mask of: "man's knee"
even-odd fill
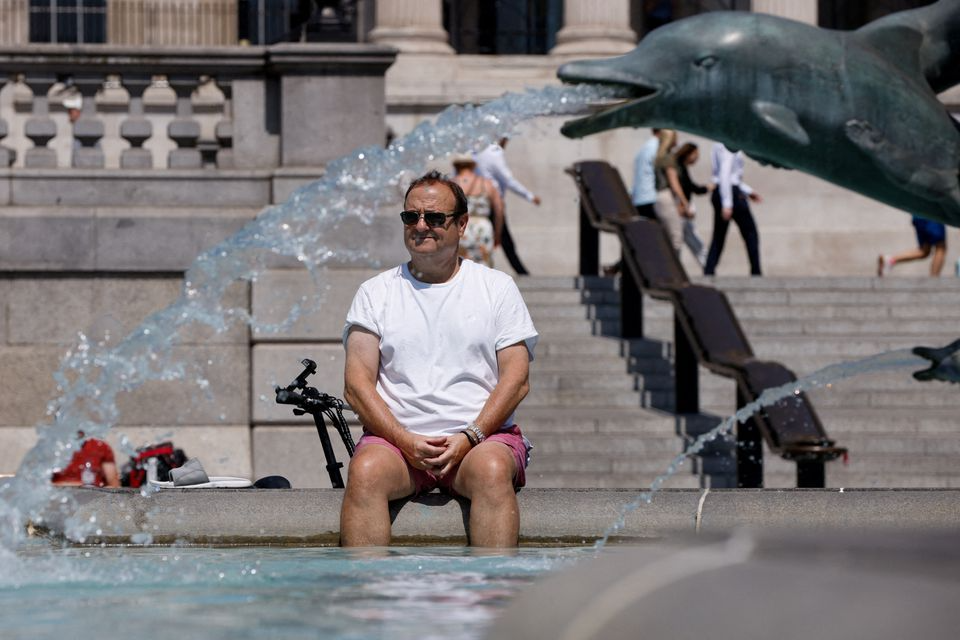
[[[390,494],[395,493],[404,480],[405,465],[394,453],[385,447],[374,445],[369,445],[357,452],[350,462],[348,471],[347,488],[349,492],[374,493]]]
[[[472,458],[466,461],[459,475],[467,492],[474,494],[478,491],[484,492],[513,490],[513,480],[517,470],[512,454],[505,446],[498,443],[491,443],[470,453]]]

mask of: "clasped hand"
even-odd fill
[[[407,454],[407,459],[413,467],[430,472],[439,477],[443,477],[450,473],[462,460],[472,447],[466,437],[460,433],[447,436],[425,436],[417,434],[412,434],[413,441],[412,454]]]

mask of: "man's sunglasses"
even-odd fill
[[[457,213],[447,213],[431,211],[425,211],[421,214],[420,212],[412,210],[404,210],[399,214],[404,225],[413,225],[417,224],[421,216],[429,227],[434,228],[445,226],[447,218],[462,215]]]

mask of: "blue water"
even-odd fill
[[[21,550],[19,556],[30,576],[0,576],[0,636],[6,640],[64,638],[263,639],[267,638],[422,639],[479,638],[517,591],[545,573],[565,568],[595,553],[582,548],[521,549],[510,555],[484,555],[461,548],[398,548],[352,551],[335,548],[82,548],[52,551],[41,543]]]

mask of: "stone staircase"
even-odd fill
[[[611,279],[529,278],[519,282],[542,337],[531,373],[532,390],[517,418],[536,445],[528,477],[530,486],[644,487],[665,469],[687,440],[736,410],[734,382],[700,369],[701,416],[677,417],[670,413],[674,398],[670,359],[673,334],[672,310],[668,304],[645,298],[645,340],[620,340],[617,282]],[[702,281],[726,292],[758,357],[779,360],[802,377],[830,364],[861,359],[885,351],[921,345],[941,346],[960,336],[960,280],[915,278],[720,278]],[[905,367],[844,380],[809,394],[830,436],[850,450],[849,461],[827,464],[827,484],[832,487],[960,487],[960,387],[941,383],[917,383],[909,374],[924,363],[905,353]],[[795,465],[766,452],[765,487],[795,487]],[[702,464],[692,459],[687,469],[674,476],[666,486],[699,486]],[[731,477],[722,470],[703,482],[725,485]]]
[[[687,420],[650,407],[662,405],[673,394],[669,344],[648,340],[623,340],[619,338],[619,295],[613,279],[595,278],[590,279],[537,277],[520,279],[518,283],[541,336],[531,368],[531,391],[518,411],[518,423],[535,445],[526,481],[529,487],[553,487],[646,488],[682,451]],[[671,478],[666,487],[700,487],[699,477],[687,468]]]

